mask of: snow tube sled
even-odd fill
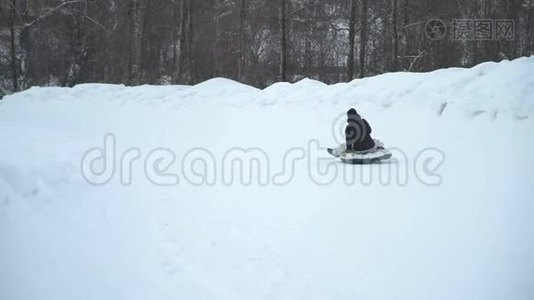
[[[375,163],[391,158],[392,154],[388,150],[384,149],[377,149],[375,151],[363,154],[355,152],[346,152],[340,155],[340,160],[345,163],[352,164],[370,164]]]
[[[364,151],[353,151],[347,152],[345,143],[336,148],[332,149],[331,148],[327,149],[328,153],[340,159],[343,163],[352,164],[368,164],[377,163],[383,160],[391,159],[392,155],[391,152],[386,149],[385,148],[382,142],[378,140],[374,140],[375,142],[375,147],[372,149]]]

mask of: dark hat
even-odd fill
[[[357,112],[354,108],[351,108],[347,113],[348,117],[351,118],[351,116],[356,117],[354,116],[359,116]]]
[[[349,123],[352,122],[359,122],[361,121],[361,117],[360,116],[354,108],[351,108],[347,113],[347,120]]]

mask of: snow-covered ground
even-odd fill
[[[470,69],[447,69],[424,74],[393,73],[331,86],[307,79],[294,84],[282,83],[260,90],[225,79],[213,79],[195,86],[129,87],[88,83],[71,88],[34,88],[0,100],[0,299],[448,299],[532,299],[534,292],[534,182],[534,58],[524,58],[509,62],[485,63]],[[389,163],[371,166],[348,166],[328,156],[322,147],[335,146],[345,122],[344,112],[353,105],[373,125],[373,135],[391,148],[396,158]],[[106,164],[97,157],[107,135]],[[237,173],[240,160],[244,167],[244,177]]]

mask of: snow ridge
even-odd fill
[[[163,105],[173,108],[200,105],[241,107],[245,106],[285,104],[296,105],[318,105],[325,103],[344,106],[365,103],[387,108],[393,105],[428,106],[441,114],[445,105],[447,110],[456,109],[470,115],[484,113],[496,116],[505,115],[523,119],[531,116],[534,111],[534,57],[524,57],[512,61],[490,62],[481,64],[469,69],[459,68],[444,69],[426,73],[390,73],[362,79],[356,79],[351,82],[329,85],[307,78],[293,84],[287,83],[276,83],[262,90],[223,78],[214,78],[193,86],[147,86],[127,87],[123,85],[95,84],[83,84],[70,88],[44,87],[34,87],[26,91],[5,97],[4,105],[27,100],[34,102],[96,101],[101,102],[140,103],[150,105]]]

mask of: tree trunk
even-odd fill
[[[193,5],[194,1],[190,0],[187,0],[187,32],[186,47],[187,45],[186,52],[186,59],[188,71],[187,83],[191,85],[194,84],[196,77],[195,69],[193,65],[194,62],[192,56],[194,30],[193,26],[194,22],[193,15]]]
[[[27,86],[28,54],[30,33],[31,26],[25,23],[27,19],[27,5],[26,0],[17,1],[13,0],[16,14],[15,14],[19,24],[15,26],[14,31],[15,29],[16,44],[18,44],[16,48],[17,51],[16,60],[18,63],[18,84],[19,90],[25,90]]]
[[[246,14],[246,0],[240,0],[240,15],[239,23],[240,37],[239,52],[238,75],[238,79],[241,83],[245,81],[244,71],[246,63],[246,30],[245,26]]]
[[[71,87],[75,85],[80,82],[80,78],[82,65],[82,61],[86,51],[85,34],[85,21],[87,17],[87,1],[79,2],[80,8],[75,10],[74,11],[73,16],[74,30],[75,32],[73,41],[71,41],[71,45],[70,61],[69,68],[65,77],[65,85]]]
[[[399,70],[399,66],[398,41],[398,32],[397,23],[398,9],[397,0],[392,0],[392,54],[392,71],[395,72]]]
[[[366,77],[366,48],[367,44],[368,28],[367,19],[368,4],[367,0],[362,0],[361,3],[362,6],[361,9],[360,44],[359,63],[360,61],[360,78]]]
[[[526,21],[525,34],[527,46],[526,44],[526,55],[524,56],[529,56],[534,54],[534,46],[533,48],[534,41],[534,37],[532,32],[531,31],[530,26],[531,20],[531,13],[532,9],[534,6],[534,1],[532,0],[526,2],[528,6],[527,5],[526,15],[527,13]]]
[[[178,83],[178,76],[179,72],[178,65],[178,49],[180,30],[181,20],[178,19],[178,10],[181,9],[181,5],[176,4],[184,1],[182,0],[172,0],[172,45],[171,43],[172,50],[172,54],[171,61],[172,59],[171,74],[171,81],[174,85]]]
[[[27,75],[28,57],[29,31],[29,27],[23,27],[18,34],[18,44],[19,48],[18,50],[17,59],[19,63],[19,77],[18,81],[19,85],[19,90],[25,90],[27,86]]]
[[[10,42],[10,61],[12,77],[12,86],[14,92],[18,91],[19,87],[18,78],[17,54],[16,35],[16,25],[17,11],[16,0],[12,0],[11,7],[9,11],[10,18],[9,20]]]
[[[132,56],[131,72],[130,76],[131,78],[131,82],[133,85],[137,85],[141,83],[142,77],[142,52],[143,38],[144,16],[144,0],[133,0],[132,23],[133,27],[132,44],[133,58]]]
[[[410,0],[404,0],[403,9],[402,8],[403,19],[402,24],[403,24],[401,32],[402,32],[401,39],[401,45],[403,58],[405,58],[410,55],[411,55],[412,49],[412,41],[411,36],[409,33],[410,20],[409,16],[410,4]],[[406,65],[399,62],[399,68],[401,68],[405,69],[404,65]]]
[[[315,38],[315,28],[317,17],[317,12],[318,0],[311,0],[307,5],[306,12],[306,31],[304,39],[304,58],[301,73],[312,78],[317,78],[314,76],[319,75],[320,77],[320,72],[315,71],[313,67],[313,55],[312,42]]]
[[[281,37],[281,42],[280,63],[280,81],[287,81],[287,41],[286,6],[286,0],[280,0],[280,13],[279,18]]]
[[[356,16],[356,12],[357,0],[352,0],[351,3],[349,23],[349,37],[348,35],[349,43],[349,51],[347,59],[347,80],[350,81],[354,78],[354,66],[355,44],[355,32]]]
[[[187,54],[186,47],[187,32],[186,28],[187,26],[188,10],[188,6],[186,2],[188,0],[180,0],[180,17],[179,40],[179,48],[178,67],[179,77],[181,82],[184,82],[186,79],[186,69],[185,71],[186,55]]]

